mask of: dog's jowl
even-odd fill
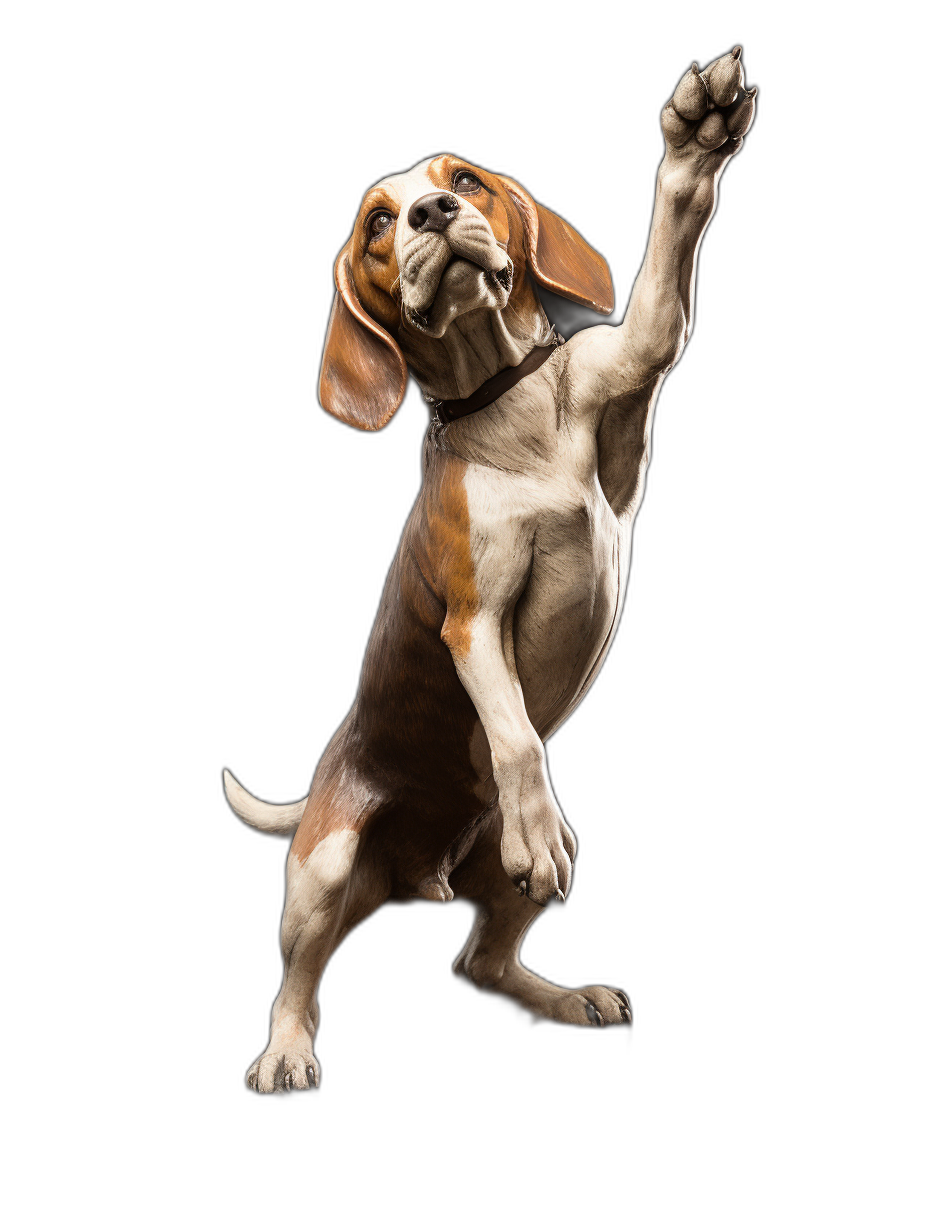
[[[321,366],[320,399],[325,409],[357,429],[381,429],[400,406],[410,369],[434,413],[425,441],[423,482],[386,581],[353,706],[320,760],[307,798],[279,807],[255,799],[226,771],[226,794],[235,813],[260,830],[293,835],[281,936],[285,978],[272,1012],[270,1043],[248,1072],[248,1084],[263,1092],[316,1085],[321,1072],[312,1047],[318,1020],[317,988],[325,963],[346,933],[387,899],[468,897],[478,905],[477,920],[454,970],[555,1020],[589,1027],[631,1022],[628,997],[608,984],[566,989],[531,973],[518,961],[522,937],[541,909],[569,892],[575,843],[548,781],[544,743],[579,703],[600,668],[617,626],[627,580],[632,530],[647,468],[652,413],[662,381],[683,350],[689,327],[698,246],[714,208],[719,177],[751,126],[755,91],[745,89],[739,47],[704,69],[689,69],[660,116],[665,142],[647,251],[622,324],[588,327],[563,344],[539,303],[537,286],[608,315],[614,306],[609,267],[572,226],[534,200],[520,184],[449,154],[434,157],[369,189],[335,268],[336,291]]]

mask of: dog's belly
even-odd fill
[[[629,553],[623,539],[631,530],[622,527],[597,488],[578,509],[542,520],[537,534],[531,577],[514,615],[514,638],[517,666],[529,719],[545,740],[572,711],[599,670],[616,629]]]

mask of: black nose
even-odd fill
[[[432,193],[418,199],[410,208],[407,216],[409,224],[416,232],[443,232],[460,211],[460,204],[455,197],[446,193]]]

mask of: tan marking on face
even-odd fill
[[[421,197],[440,188],[454,194],[462,205],[462,218],[473,210],[481,216],[500,250],[513,262],[513,284],[509,299],[518,312],[527,293],[532,294],[525,275],[527,253],[521,216],[501,177],[451,154],[442,154],[401,174],[384,179],[366,193],[356,219],[348,249],[349,262],[361,304],[371,317],[395,335],[402,326],[401,273],[412,232],[407,217],[410,206]],[[455,192],[455,178],[463,173],[471,173],[482,183],[473,191]],[[381,213],[391,215],[393,222],[387,228],[381,228]],[[481,255],[476,257],[481,265],[486,259]]]
[[[462,197],[484,216],[497,242],[502,245],[513,264],[513,286],[508,300],[507,311],[517,316],[529,313],[534,305],[535,297],[528,273],[530,266],[529,242],[522,214],[511,194],[504,178],[477,165],[453,155],[441,155],[432,160],[428,167],[428,177],[436,187],[447,187],[459,172],[473,172],[485,187],[474,193]]]
[[[427,177],[436,188],[453,190],[455,178],[459,173],[471,172],[485,185],[475,192],[457,193],[465,202],[473,206],[485,217],[496,240],[505,247],[509,245],[512,220],[507,206],[510,200],[508,193],[498,177],[474,164],[469,163],[453,155],[439,155],[428,164]]]
[[[368,313],[379,323],[392,332],[400,325],[400,308],[395,295],[399,274],[394,242],[396,222],[403,207],[403,201],[391,185],[385,182],[375,186],[366,193],[356,219],[349,247],[349,262],[360,302]],[[390,214],[395,221],[386,230],[378,234],[372,225],[380,213]]]

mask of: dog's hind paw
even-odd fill
[[[319,1085],[320,1068],[313,1054],[302,1049],[289,1050],[277,1052],[269,1049],[252,1064],[246,1077],[247,1086],[260,1093],[270,1093],[289,1090],[302,1090]]]
[[[594,986],[587,989],[579,990],[580,995],[586,997],[586,1015],[592,1026],[616,1025],[630,1025],[632,1021],[632,1012],[627,994],[622,989]]]
[[[595,988],[579,988],[574,992],[554,997],[543,1007],[536,1002],[530,1006],[532,1019],[537,1023],[561,1023],[565,1026],[631,1026],[631,1009],[628,998],[616,988],[604,988],[596,984]]]

